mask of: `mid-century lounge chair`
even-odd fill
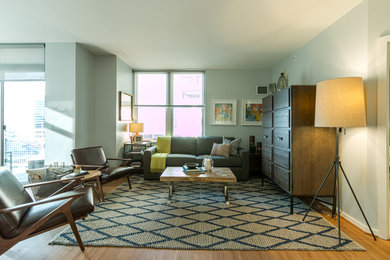
[[[60,190],[47,198],[38,201],[34,201],[26,190],[28,188],[60,182],[61,180],[30,184],[22,186],[14,175],[4,167],[0,169],[0,256],[13,246],[19,242],[26,239],[66,224],[70,224],[77,241],[81,250],[84,251],[84,247],[76,225],[75,220],[80,218],[84,218],[94,210],[93,197],[91,188],[80,190],[73,190],[73,186],[77,184],[78,178],[66,180],[70,183]],[[72,190],[61,193],[60,192],[70,188]]]
[[[121,177],[126,176],[130,190],[131,188],[131,184],[130,177],[134,174],[135,170],[134,168],[126,165],[132,161],[131,159],[119,158],[106,158],[105,154],[101,146],[97,146],[93,147],[89,147],[83,148],[73,149],[71,155],[74,165],[80,165],[83,170],[99,170],[101,173],[101,181],[110,181]],[[108,160],[122,161],[122,165],[117,167],[110,167]]]

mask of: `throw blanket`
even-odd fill
[[[171,147],[171,138],[169,137],[158,137],[157,144],[157,153],[153,154],[151,158],[150,172],[155,173],[161,173],[165,170],[166,166],[166,158],[169,153],[170,153]]]

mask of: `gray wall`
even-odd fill
[[[388,108],[377,108],[376,57],[377,53],[376,48],[378,36],[389,34],[390,30],[390,17],[387,12],[390,8],[390,1],[382,0],[365,0],[307,44],[292,54],[273,69],[273,81],[277,81],[280,71],[286,70],[290,80],[290,84],[315,84],[319,81],[339,77],[359,76],[364,78],[365,87],[367,114],[367,127],[348,129],[346,135],[341,136],[341,156],[344,168],[354,188],[371,225],[379,230],[383,236],[384,232],[379,225],[378,221],[381,217],[381,211],[378,205],[379,201],[387,199],[388,194],[378,194],[377,191],[382,184],[378,181],[379,177],[376,165],[378,153],[377,148],[378,144],[377,129],[377,110]],[[364,227],[365,222],[346,184],[342,182],[342,207],[344,216],[357,225]]]
[[[123,157],[123,143],[129,141],[128,126],[129,121],[119,121],[119,112],[120,114],[119,105],[119,91],[122,91],[128,94],[133,95],[134,91],[133,90],[133,76],[132,69],[125,63],[121,59],[117,58],[116,91],[116,112],[115,116],[116,122],[116,145],[117,157]]]
[[[46,83],[45,102],[45,162],[48,166],[54,162],[62,162],[71,163],[70,156],[70,150],[74,147],[75,131],[75,99],[76,79],[75,43],[47,43],[45,50]]]
[[[242,138],[241,146],[248,150],[249,148],[249,136],[253,134],[256,138],[256,142],[260,142],[262,135],[262,126],[251,126],[241,125],[242,115],[242,99],[262,99],[265,95],[256,95],[256,86],[261,85],[268,85],[271,81],[271,71],[265,70],[206,70],[205,77],[205,103],[206,107],[205,112],[205,136],[232,136],[238,138]],[[211,99],[237,99],[237,117],[235,126],[231,126],[211,125],[212,119]]]
[[[94,144],[95,134],[94,128],[95,116],[95,102],[94,104],[95,96],[95,66],[96,60],[94,55],[76,43],[76,104],[75,108],[76,112],[75,119],[75,147],[86,147]]]
[[[89,146],[102,145],[108,158],[122,155],[123,142],[128,140],[126,122],[119,122],[119,90],[132,94],[132,79],[131,68],[114,55],[96,55],[87,50],[77,43],[47,43],[46,48],[46,85],[45,108],[45,164],[49,165],[55,162],[65,162],[71,165],[70,153],[72,149]]]

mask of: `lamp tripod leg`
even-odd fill
[[[302,221],[304,221],[308,213],[312,207],[314,203],[314,202],[317,198],[325,183],[329,176],[332,171],[333,168],[335,167],[336,161],[334,161],[326,176],[323,181],[318,190],[309,207],[304,216],[304,217]]]
[[[338,159],[338,157],[336,163],[335,161],[336,166],[335,171],[336,189],[337,205],[338,223],[338,234],[339,248],[341,245],[341,234],[340,217],[340,197],[339,180],[339,172],[338,174],[339,168],[340,163]]]
[[[376,238],[366,217],[360,204],[350,183],[348,179],[340,162],[340,167],[345,178],[352,193],[355,199],[364,218],[366,223],[369,228],[370,231],[375,241],[376,241]]]

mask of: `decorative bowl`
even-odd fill
[[[189,168],[187,169],[194,169],[200,165],[198,163],[194,163],[188,162],[190,163],[186,163],[183,165]]]

